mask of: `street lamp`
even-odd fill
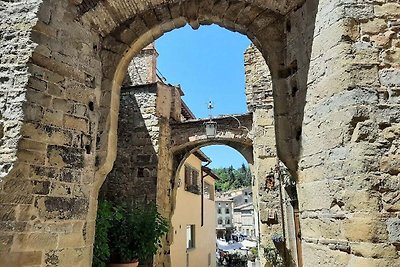
[[[206,133],[207,138],[211,138],[216,136],[217,128],[217,122],[215,122],[210,119],[210,120],[204,123],[205,127]]]
[[[214,107],[214,106],[212,102],[213,101],[209,101],[208,105],[209,113],[209,118],[210,120],[204,123],[205,127],[206,133],[207,138],[211,138],[216,136],[217,128],[217,122],[212,121],[212,110]]]

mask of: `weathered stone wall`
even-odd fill
[[[26,65],[32,54],[35,45],[30,38],[30,33],[37,20],[37,14],[41,1],[33,1],[26,3],[23,1],[16,1],[12,3],[2,3],[1,6],[2,11],[0,19],[0,30],[2,33],[0,37],[1,49],[0,68],[0,179],[9,173],[16,159],[17,145],[20,137],[20,133],[24,116],[22,109],[23,102],[26,98],[26,92],[25,88],[28,83],[29,75],[28,69]]]
[[[298,187],[301,217],[301,229],[304,266],[343,266],[354,265],[377,266],[395,266],[400,264],[398,254],[399,234],[400,230],[397,193],[399,186],[399,152],[397,139],[400,115],[398,92],[399,84],[398,54],[400,6],[399,2],[385,1],[368,2],[330,1],[308,1],[303,7],[289,14],[287,18],[291,25],[288,29],[288,62],[297,61],[298,69],[299,94],[307,84],[305,109],[300,138],[302,147],[298,173]],[[300,68],[309,60],[309,69],[304,71]],[[316,13],[315,24],[308,20]],[[312,49],[306,49],[312,43]]]
[[[7,266],[90,266],[98,189],[115,160],[120,88],[132,57],[144,47],[169,30],[184,26],[188,21],[195,29],[201,24],[215,23],[246,34],[260,50],[270,67],[273,86],[277,152],[298,181],[304,266],[343,266],[347,265],[398,266],[398,213],[397,209],[398,173],[398,131],[399,117],[397,63],[399,3],[391,1],[284,1],[259,0],[248,2],[205,1],[151,2],[139,3],[123,0],[81,0],[63,1],[47,0],[43,1],[8,1],[1,8],[1,75],[2,79],[1,136],[2,180],[0,190],[0,237],[2,244],[0,262]],[[168,139],[164,138],[160,150],[168,149]],[[173,168],[166,162],[163,166],[167,173]],[[160,189],[167,187],[171,180],[165,179]]]
[[[129,203],[145,201],[156,201],[157,174],[158,158],[159,126],[159,121],[156,110],[158,85],[156,84],[122,88],[121,92],[118,135],[117,157],[112,170],[107,176],[100,192],[100,197],[115,201],[123,201]]]
[[[253,146],[254,162],[252,172],[254,178],[253,189],[252,187],[255,207],[258,211],[258,215],[260,231],[260,238],[259,254],[262,264],[266,263],[270,266],[273,266],[271,260],[265,257],[265,253],[275,249],[271,236],[278,234],[283,234],[281,209],[280,200],[280,187],[279,178],[274,175],[277,162],[274,121],[274,117],[272,91],[272,84],[270,72],[265,60],[259,50],[252,44],[245,52],[244,57],[246,85],[246,92],[248,109],[253,111]]]
[[[138,85],[147,84],[151,83],[156,82],[157,78],[156,72],[157,60],[158,55],[156,49],[155,51],[154,42],[140,51],[140,53],[135,56],[130,63],[128,67],[128,72],[124,84],[127,85]]]
[[[68,1],[12,1],[1,4],[1,70],[2,74],[1,91],[1,116],[2,132],[0,157],[4,168],[0,191],[0,238],[1,242],[0,263],[5,266],[44,266],[48,265],[65,266],[90,266],[94,228],[91,222],[95,211],[95,205],[92,188],[95,166],[95,151],[98,116],[98,104],[102,72],[98,50],[100,38],[94,30],[80,23],[75,19],[76,11],[72,9]],[[16,160],[12,169],[10,162]]]
[[[114,201],[121,201],[129,203],[141,203],[145,201],[153,201],[157,203],[160,212],[166,219],[171,219],[173,207],[172,190],[174,178],[172,172],[172,157],[170,147],[171,142],[170,117],[174,112],[173,104],[177,101],[172,98],[181,96],[176,93],[176,88],[159,83],[153,83],[122,88],[121,93],[118,135],[117,157],[112,170],[108,175],[100,191],[99,197]],[[159,266],[169,254],[169,235],[163,242],[163,247],[156,256],[154,260],[154,266]]]
[[[150,9],[152,5],[145,4],[138,9],[119,1],[110,3],[91,1],[60,1],[49,0],[41,2],[31,2],[32,6],[26,6],[24,2],[6,3],[13,7],[21,8],[15,18],[15,28],[5,24],[13,34],[19,34],[31,39],[26,47],[22,41],[8,53],[27,60],[29,65],[23,63],[23,68],[31,75],[28,84],[20,86],[29,95],[20,115],[25,117],[22,127],[22,137],[18,148],[17,159],[13,171],[4,178],[1,190],[2,210],[5,215],[1,217],[2,223],[1,239],[4,244],[0,262],[12,266],[33,265],[90,266],[98,189],[112,165],[116,152],[117,120],[119,101],[119,90],[131,58],[146,45],[157,38],[161,33],[184,25],[192,15],[185,13],[188,6],[172,13],[162,8],[157,11],[158,17]],[[14,69],[12,64],[7,64],[4,69],[11,77],[24,79],[29,76]],[[244,26],[248,18],[235,19],[244,6],[231,12],[232,21],[240,21]],[[259,16],[261,8],[251,12],[261,19],[278,17],[274,12]],[[39,4],[41,4],[35,30],[31,30]],[[222,6],[213,8],[221,14],[221,19],[212,18],[222,22]],[[168,138],[163,141],[163,150],[168,149]],[[172,182],[165,179],[163,189]],[[171,166],[165,164],[163,168],[170,172]],[[8,94],[7,103],[15,99]],[[37,46],[33,54],[34,45],[30,46],[31,42]],[[26,49],[25,59],[21,50]],[[0,17],[6,19],[10,16],[6,15]],[[168,128],[159,130],[167,132]],[[266,24],[264,30],[269,30]]]
[[[271,109],[273,106],[272,81],[271,76],[268,65],[267,65],[263,56],[259,50],[252,44],[249,48],[247,48],[244,54],[245,76],[245,89],[248,109],[251,113],[257,109]]]

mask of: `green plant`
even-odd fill
[[[103,267],[106,262],[123,263],[128,263],[136,260],[145,261],[151,258],[157,251],[161,238],[169,229],[167,221],[160,215],[155,204],[150,203],[134,206],[130,206],[124,203],[114,204],[107,201],[100,201],[99,206],[99,211],[96,223],[96,227],[101,227],[96,229],[95,248],[94,256],[98,258],[93,261],[95,267]],[[107,244],[103,243],[107,239]]]
[[[255,259],[256,259],[258,255],[258,251],[257,247],[254,247],[250,249],[248,255],[250,256],[248,257],[250,261],[255,261]]]
[[[108,232],[111,226],[111,220],[113,215],[113,211],[111,203],[106,201],[99,201],[96,222],[96,229],[94,246],[93,257],[93,266],[98,267],[105,267],[108,260],[110,256],[110,249],[108,243]]]
[[[284,267],[284,263],[282,258],[280,254],[279,253],[278,249],[273,246],[269,246],[264,248],[264,254],[266,259],[272,266],[277,267]]]

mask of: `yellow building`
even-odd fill
[[[210,159],[199,150],[188,157],[180,170],[175,209],[172,219],[173,235],[173,242],[171,248],[171,263],[173,267],[216,267],[216,261],[215,255],[216,243],[215,229],[216,225],[214,200],[215,196],[215,180],[217,176],[211,172],[209,168],[202,166],[202,162],[210,162]]]

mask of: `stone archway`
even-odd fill
[[[2,37],[2,98],[0,125],[1,133],[1,239],[3,244],[0,263],[12,266],[90,266],[98,189],[115,158],[115,137],[119,88],[128,63],[135,53],[165,32],[189,23],[195,28],[202,24],[214,23],[246,34],[261,51],[270,67],[274,86],[274,112],[278,154],[298,180],[304,261],[305,266],[340,266],[362,264],[386,266],[399,265],[398,246],[400,240],[398,234],[398,164],[399,106],[397,97],[398,67],[394,56],[398,42],[397,27],[392,22],[399,19],[399,4],[389,1],[356,4],[342,1],[257,1],[253,2],[203,1],[159,2],[74,0],[70,1],[9,1],[0,18],[5,33]]]

